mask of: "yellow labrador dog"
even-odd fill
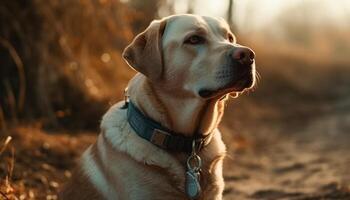
[[[153,21],[145,31],[139,34],[125,50],[123,56],[127,63],[138,72],[129,83],[127,93],[129,97],[127,101],[116,104],[105,114],[101,123],[101,132],[96,143],[89,147],[83,155],[76,171],[69,182],[60,194],[60,199],[73,200],[101,199],[116,200],[180,200],[184,199],[221,200],[224,184],[222,172],[222,164],[225,153],[225,146],[221,138],[221,134],[217,128],[223,114],[225,103],[229,94],[236,96],[254,85],[255,77],[254,51],[238,44],[227,23],[222,19],[187,14],[185,15],[176,15]]]

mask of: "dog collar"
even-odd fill
[[[196,151],[200,151],[201,148],[208,143],[208,137],[204,137],[200,134],[196,133],[193,137],[188,137],[181,135],[183,134],[176,133],[164,127],[160,124],[152,119],[146,116],[130,101],[126,101],[123,108],[127,109],[127,119],[130,125],[137,134],[142,138],[161,148],[171,151],[179,152],[192,153],[192,146],[194,142],[196,145]]]

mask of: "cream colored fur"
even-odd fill
[[[203,191],[199,199],[204,200],[221,200],[224,184],[222,173],[222,164],[226,151],[225,146],[221,138],[221,134],[217,128],[223,114],[224,106],[230,92],[237,93],[230,88],[220,89],[224,81],[216,80],[214,74],[227,68],[223,63],[225,52],[236,45],[228,42],[225,34],[231,33],[226,23],[220,19],[190,15],[178,15],[155,21],[128,46],[124,53],[124,57],[133,68],[140,72],[129,82],[128,91],[131,100],[143,113],[164,126],[176,132],[189,136],[198,131],[204,134],[209,134],[210,142],[199,154],[203,161],[201,180],[201,184]],[[125,102],[120,102],[110,108],[103,118],[101,124],[101,133],[96,141],[84,154],[78,166],[77,171],[60,195],[60,199],[73,199],[77,197],[82,200],[89,199],[132,200],[156,200],[187,199],[184,191],[186,163],[187,155],[183,153],[175,153],[164,150],[143,139],[137,135],[127,122],[125,109],[120,109]],[[182,46],[184,37],[199,28],[208,39],[208,45],[203,45],[197,48]],[[202,87],[218,88],[217,95],[207,99],[199,97],[198,90]]]

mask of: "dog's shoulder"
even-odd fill
[[[167,152],[159,148],[148,141],[138,136],[129,124],[127,118],[127,109],[123,109],[124,102],[119,102],[111,107],[106,113],[103,117],[101,124],[101,138],[103,138],[111,144],[113,148],[117,151],[123,152],[130,156],[137,161],[145,164],[158,166],[169,170],[177,176],[184,174],[183,169],[180,163]]]
[[[127,109],[123,109],[124,103],[125,105],[124,101],[120,101],[112,106],[105,114],[102,119],[101,124],[100,126],[102,131],[106,130],[107,129],[120,126],[126,122],[126,120],[127,114],[126,116]]]
[[[71,178],[69,182],[67,182],[58,194],[58,199],[61,200],[79,199],[80,200],[103,200],[104,198],[96,188],[90,181],[89,177],[86,174],[81,168],[81,166],[80,166],[75,169]],[[79,191],[81,192],[76,192]]]

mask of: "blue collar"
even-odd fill
[[[190,137],[186,137],[182,134],[176,133],[164,127],[157,122],[146,116],[130,101],[122,108],[127,108],[127,119],[130,125],[137,134],[144,139],[159,147],[170,151],[179,152],[191,153],[192,149],[192,144],[194,140],[196,144],[196,150],[197,152],[205,145],[209,142],[208,139],[210,137],[203,137],[203,135],[198,133],[194,134],[194,136]]]

